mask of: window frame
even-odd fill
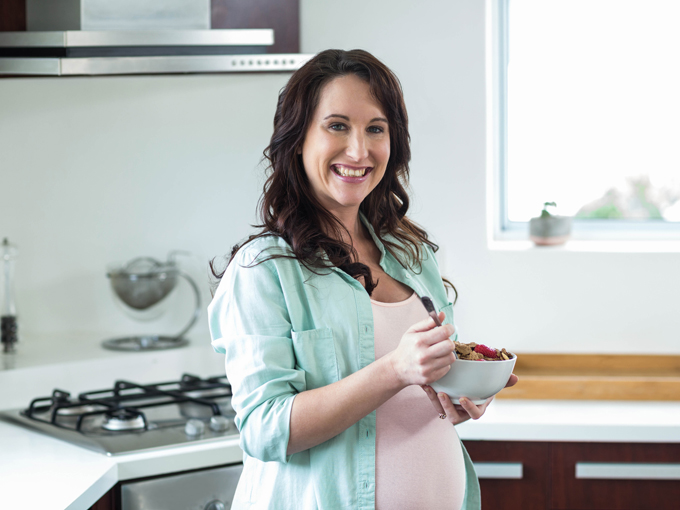
[[[490,195],[494,199],[490,212],[493,218],[492,241],[512,241],[528,239],[529,222],[510,221],[508,217],[507,132],[508,91],[509,33],[510,0],[490,0],[490,10],[487,43],[491,51],[487,51],[487,74],[490,83],[487,84],[487,104],[491,105],[487,119],[491,126],[491,132],[488,132],[490,142],[487,152],[492,165],[490,176],[493,181],[492,189]],[[620,220],[616,219],[600,220],[574,218],[571,238],[575,240],[596,241],[620,240],[627,241],[680,241],[680,222],[668,222],[661,220]]]

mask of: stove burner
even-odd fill
[[[126,408],[117,410],[106,412],[104,416],[104,422],[101,424],[103,429],[111,431],[126,431],[137,430],[146,428],[146,423],[143,415],[141,412]]]
[[[175,337],[147,335],[148,336],[138,336],[110,339],[103,342],[104,347],[111,350],[126,351],[141,351],[167,349],[188,345],[189,341],[184,338],[177,338]]]
[[[84,416],[95,414],[99,412],[103,412],[107,410],[106,406],[86,404],[70,404],[67,406],[61,407],[57,406],[53,406],[52,409],[54,412],[53,419],[55,424],[66,426],[68,427],[73,426],[79,429],[80,428],[79,421],[83,419]]]
[[[67,417],[78,416],[85,413],[92,413],[98,411],[105,410],[106,408],[102,406],[92,405],[72,405],[68,407],[62,407],[58,408],[56,412],[58,417]]]

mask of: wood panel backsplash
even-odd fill
[[[519,378],[518,384],[499,393],[497,398],[579,400],[649,400],[680,401],[680,355],[582,354],[535,354],[518,354],[515,373]]]

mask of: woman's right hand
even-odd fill
[[[429,318],[412,325],[403,336],[397,348],[389,354],[392,366],[397,376],[404,386],[413,385],[427,385],[439,379],[448,372],[455,359],[453,353],[454,345],[450,338],[455,332],[453,325],[447,324],[437,328],[433,319]],[[444,321],[444,313],[440,312],[439,317],[440,321]]]

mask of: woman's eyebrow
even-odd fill
[[[347,121],[349,121],[350,120],[348,116],[340,114],[331,114],[323,118],[323,120],[326,120],[335,117],[343,119]],[[388,123],[387,119],[382,117],[377,117],[372,119],[371,118],[370,122],[381,122]]]

